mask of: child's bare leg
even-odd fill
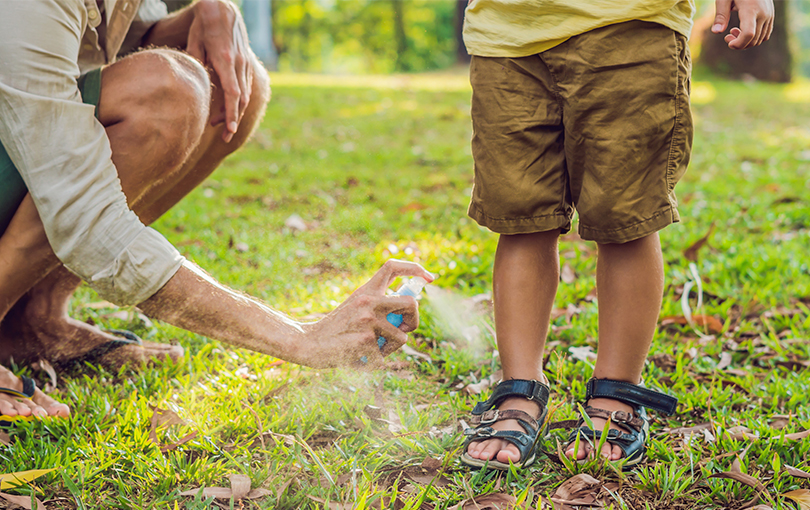
[[[658,233],[623,244],[599,244],[597,274],[599,325],[599,337],[598,356],[593,376],[600,379],[612,379],[638,384],[657,324],[663,294],[664,276],[662,253]],[[588,404],[596,408],[633,412],[629,405],[614,400],[599,398],[590,400]],[[601,455],[617,461],[623,455],[620,447],[604,444]],[[582,441],[576,459],[584,459],[590,451],[590,445]],[[606,420],[593,418],[596,429],[600,431]],[[569,445],[566,455],[574,456],[573,445]],[[612,426],[618,430],[624,429]]]
[[[559,258],[557,246],[559,229],[547,232],[500,236],[493,272],[493,293],[497,341],[503,369],[503,380],[520,379],[546,381],[542,371],[543,352],[552,309],[559,279]],[[468,452],[471,457],[484,460],[494,459],[506,463],[520,461],[520,453],[514,445],[501,439],[486,440],[469,444]],[[540,411],[536,403],[522,398],[507,398],[500,404],[499,409],[518,409],[537,417]],[[495,430],[524,430],[515,420],[504,420],[491,425]]]

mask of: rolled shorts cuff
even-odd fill
[[[604,230],[591,228],[584,225],[580,222],[578,228],[579,235],[582,239],[605,244],[620,244],[640,239],[658,231],[673,223],[676,223],[680,221],[678,210],[672,206],[655,213],[652,217],[634,224],[618,229]]]
[[[474,203],[471,203],[468,209],[468,216],[474,220],[480,225],[498,234],[525,234],[550,231],[556,229],[560,229],[562,234],[569,232],[571,229],[571,218],[562,213],[558,213],[531,217],[511,218],[494,218],[486,215],[480,207]]]

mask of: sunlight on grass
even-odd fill
[[[798,79],[795,81],[785,86],[784,91],[784,96],[789,102],[804,103],[810,103],[810,80],[804,79]]]
[[[693,81],[691,85],[691,93],[690,97],[692,104],[697,105],[709,104],[715,100],[717,94],[715,88],[711,82],[703,82]]]
[[[394,75],[329,75],[298,73],[270,73],[272,85],[285,86],[357,88],[433,91],[472,91],[466,71],[457,73],[406,74]]]

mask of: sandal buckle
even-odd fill
[[[495,409],[484,412],[481,416],[480,424],[491,424],[496,422],[500,419],[500,414],[498,409]]]

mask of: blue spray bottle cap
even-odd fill
[[[393,295],[405,295],[415,297],[419,296],[419,295],[427,284],[426,280],[420,277],[414,277],[405,281],[405,282]],[[386,317],[387,321],[396,327],[398,327],[403,323],[403,318],[402,314],[390,313]],[[378,339],[378,345],[381,351],[382,350],[387,341],[384,337],[380,336]],[[363,356],[360,360],[364,363],[367,363],[367,357]]]

